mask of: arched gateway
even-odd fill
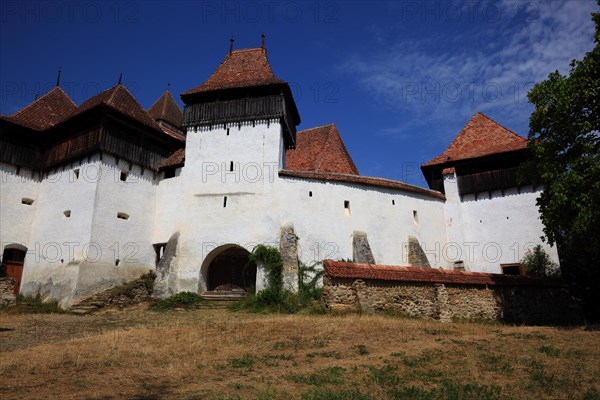
[[[242,247],[234,244],[227,244],[219,247],[210,252],[203,263],[202,270],[202,275],[205,281],[208,292],[223,293],[246,293],[255,291],[256,281],[256,274],[257,268],[255,263],[251,262],[249,258],[250,252]]]

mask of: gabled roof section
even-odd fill
[[[284,84],[285,82],[275,76],[268,61],[267,56],[266,49],[262,48],[251,48],[231,51],[211,76],[202,84],[183,93],[181,96],[219,90],[259,86],[275,84]]]
[[[296,148],[286,150],[286,170],[323,172],[326,173],[336,173],[358,175],[358,170],[346,148],[334,123],[301,131],[297,133],[296,144]]]
[[[77,111],[77,106],[59,86],[56,87],[21,110],[10,116],[1,116],[0,118],[11,122],[34,130],[41,131],[49,128],[64,120]]]
[[[502,153],[525,149],[527,146],[527,140],[510,130],[504,127],[482,113],[478,111],[463,128],[457,136],[444,152],[439,156],[430,161],[423,164],[423,167],[447,163],[455,161],[475,158]]]
[[[183,114],[182,112],[169,90],[168,90],[148,109],[148,113],[156,122],[161,120],[166,122],[177,128],[181,128],[183,121]]]
[[[79,109],[79,113],[83,112],[100,105],[104,105],[124,114],[150,128],[160,131],[163,131],[150,115],[143,108],[128,90],[120,83],[115,86],[96,95],[84,102]]]

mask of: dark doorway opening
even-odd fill
[[[2,275],[4,275],[15,280],[14,293],[18,294],[20,289],[23,272],[24,260],[27,252],[27,248],[18,244],[10,244],[5,247],[2,256]]]
[[[249,260],[249,252],[243,248],[236,246],[227,249],[217,255],[211,262],[208,268],[207,285],[209,291],[222,292],[253,292],[256,284],[256,264]]]

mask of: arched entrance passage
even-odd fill
[[[238,245],[224,245],[212,251],[207,257],[203,266],[204,274],[208,291],[223,292],[253,292],[256,284],[256,273],[257,269],[256,264],[249,260],[250,252]]]
[[[15,280],[14,293],[18,294],[20,289],[23,271],[24,261],[27,252],[27,248],[25,246],[14,243],[4,247],[2,258],[2,275],[5,275]]]

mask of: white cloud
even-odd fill
[[[533,107],[527,104],[526,94],[533,84],[546,78],[549,73],[557,69],[564,74],[568,72],[570,60],[579,59],[593,47],[593,26],[590,13],[598,9],[595,1],[585,0],[526,2],[505,0],[499,3],[480,3],[474,8],[473,3],[453,3],[463,8],[465,14],[455,21],[443,21],[443,10],[430,25],[437,31],[436,38],[421,37],[418,41],[409,38],[398,41],[392,27],[387,37],[377,28],[377,43],[370,52],[352,56],[342,65],[342,69],[352,75],[373,97],[394,109],[410,113],[413,119],[462,124],[477,110],[487,111],[501,117],[500,123],[524,126]],[[450,32],[455,36],[439,44],[440,30]],[[402,132],[389,128],[381,130],[382,134],[404,136]],[[490,5],[497,7],[496,14],[484,15],[487,6],[490,11]],[[416,16],[427,24],[428,14]],[[454,24],[461,24],[458,34]],[[454,43],[446,48],[442,47],[445,43]],[[457,132],[448,132],[441,135],[453,135]]]

